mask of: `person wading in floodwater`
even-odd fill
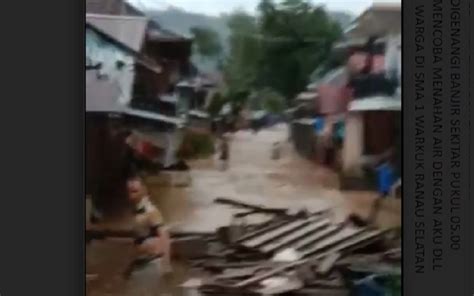
[[[142,179],[137,174],[132,174],[127,180],[127,188],[129,201],[134,205],[134,223],[135,243],[137,254],[136,258],[125,272],[125,277],[129,279],[130,288],[133,295],[156,295],[159,281],[159,275],[171,272],[170,251],[170,239],[169,234],[165,227],[161,213],[153,204],[150,200],[147,189]],[[144,292],[136,291],[138,289]]]
[[[226,170],[228,169],[229,161],[229,146],[227,138],[224,136],[221,137],[221,138],[220,157],[219,157],[221,164],[221,168],[222,170]]]
[[[272,157],[270,157],[274,160],[278,160],[280,158],[281,152],[281,146],[280,142],[274,142],[272,146]]]

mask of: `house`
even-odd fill
[[[192,39],[180,35],[161,27],[161,25],[147,17],[144,13],[125,1],[123,0],[86,0],[86,10],[88,14],[96,14],[112,16],[130,16],[147,18],[144,40],[139,52],[153,59],[162,66],[162,73],[157,77],[150,77],[148,72],[137,71],[136,75],[140,77],[139,81],[154,79],[154,89],[151,91],[157,91],[159,95],[168,94],[172,94],[176,85],[178,82],[195,74],[191,65],[190,60],[192,45]],[[150,90],[141,89],[145,93]]]
[[[188,79],[179,82],[176,87],[177,93],[181,103],[181,110],[187,110],[188,128],[207,132],[211,132],[213,119],[211,115],[208,111],[209,106],[217,89],[219,82],[203,75],[198,75],[198,76]]]
[[[158,76],[162,74],[162,67],[153,59],[138,51],[142,47],[145,37],[147,19],[140,16],[119,16],[88,14],[86,18],[86,139],[87,180],[86,185],[87,193],[93,196],[100,206],[106,207],[117,204],[117,199],[125,201],[124,179],[128,169],[129,161],[126,156],[129,151],[125,138],[132,132],[139,130],[147,131],[151,129],[155,132],[159,132],[158,137],[167,139],[161,146],[162,150],[160,156],[161,163],[173,162],[173,152],[176,148],[175,138],[179,139],[179,131],[184,122],[178,118],[167,114],[160,109],[152,110],[136,108],[136,98],[141,95],[136,85],[142,86],[148,90],[154,89],[154,82]],[[136,74],[146,72],[152,79],[144,80],[142,76]]]
[[[371,97],[353,101],[350,105],[345,123],[346,127],[343,150],[343,170],[345,175],[357,177],[364,174],[363,167],[370,167],[371,162],[376,162],[378,158],[394,148],[399,149],[402,147],[396,147],[399,143],[401,135],[400,133],[401,101],[400,99],[381,96],[379,97]]]
[[[135,76],[130,104],[131,108],[127,110],[130,115],[157,119],[162,122],[170,124],[178,123],[184,125],[184,120],[178,114],[175,89],[177,82],[193,74],[189,60],[191,52],[192,40],[164,29],[156,22],[150,19],[142,12],[125,1],[119,0],[108,0],[102,1],[86,0],[86,8],[90,21],[105,32],[110,34],[119,40],[125,35],[133,39],[133,27],[128,23],[124,24],[124,19],[137,18],[146,19],[144,35],[140,44],[135,43],[133,48],[146,57],[150,63],[160,64],[160,73],[155,72],[143,67],[135,68]]]
[[[401,33],[401,4],[379,3],[374,3],[373,5],[359,15],[345,31],[345,35],[348,39],[355,40],[366,39],[370,36],[382,36],[397,35]]]
[[[319,163],[330,165],[341,170],[342,184],[345,179],[358,178],[362,179],[374,172],[366,173],[379,161],[391,152],[395,152],[396,166],[399,166],[400,145],[401,75],[401,10],[399,5],[375,4],[359,16],[345,32],[344,38],[334,46],[333,54],[345,57],[346,63],[341,67],[331,70],[318,80],[311,83],[295,100],[297,105],[292,111],[292,138],[298,151],[305,156],[314,159]],[[308,107],[312,108],[313,112],[308,112]]]
[[[146,64],[143,57],[137,52],[125,44],[113,38],[86,21],[86,171],[86,193],[92,196],[99,207],[109,207],[116,204],[115,200],[125,201],[125,197],[124,178],[127,168],[126,156],[127,152],[124,139],[125,136],[121,129],[123,122],[121,116],[131,99],[131,90],[135,77],[134,72],[136,65],[141,64],[153,68],[153,66]],[[134,19],[136,23],[140,23],[143,19]]]
[[[156,117],[159,113],[161,122],[168,119],[168,123],[179,122],[180,127],[194,124],[188,122],[188,112],[190,107],[187,101],[181,97],[180,92],[177,86],[180,82],[189,80],[196,76],[196,70],[190,61],[193,40],[189,38],[175,33],[162,27],[158,22],[149,18],[141,11],[123,0],[106,0],[102,1],[86,0],[86,9],[89,14],[99,14],[114,17],[143,17],[147,19],[143,42],[138,51],[161,66],[161,72],[157,75],[142,68],[136,70],[136,78],[134,83],[132,99],[130,105],[133,109],[132,115],[139,116]],[[182,129],[176,130],[164,129],[160,127],[154,127],[161,132],[176,132],[176,138],[181,138]],[[164,162],[168,164],[175,161],[168,157]],[[178,144],[173,139],[174,146]],[[147,125],[146,130],[152,128]],[[162,142],[163,138],[155,142]],[[169,156],[174,153],[165,153]]]
[[[293,115],[294,117],[292,128],[293,133],[292,137],[294,141],[300,141],[294,145],[300,151],[299,147],[304,147],[302,154],[320,164],[327,165],[336,165],[336,151],[339,147],[332,142],[331,138],[333,131],[333,125],[339,122],[347,110],[347,105],[350,99],[350,94],[347,87],[348,79],[348,74],[345,67],[340,67],[330,71],[324,75],[319,80],[308,85],[306,90],[298,95],[295,100],[298,105]]]
[[[352,100],[349,105],[345,125],[345,135],[342,162],[344,175],[355,176],[360,176],[364,174],[364,167],[369,167],[372,160],[377,160],[382,155],[391,149],[401,149],[396,144],[400,136],[401,86],[401,11],[400,6],[378,4],[373,6],[359,16],[354,23],[346,32],[347,41],[362,40],[367,41],[363,46],[354,42],[346,47],[350,54],[347,65],[351,74]]]

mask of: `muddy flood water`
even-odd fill
[[[288,134],[286,125],[281,125],[255,133],[248,131],[241,131],[230,136],[230,165],[227,171],[220,171],[217,167],[217,162],[213,159],[200,160],[191,162],[191,184],[186,187],[172,187],[148,183],[152,199],[162,212],[167,223],[172,230],[188,232],[208,232],[230,223],[235,209],[226,206],[214,204],[213,200],[217,197],[224,197],[274,207],[284,207],[297,210],[305,208],[312,211],[330,208],[334,210],[334,220],[344,219],[348,213],[355,212],[366,215],[375,196],[373,192],[339,192],[337,175],[329,169],[318,166],[296,154],[288,141]],[[87,248],[87,272],[99,276],[87,284],[87,294],[91,296],[123,295],[126,282],[122,278],[122,272],[133,256],[133,245],[125,242],[93,241]],[[172,275],[161,279],[162,288],[153,295],[183,295],[179,286],[194,273],[183,262],[174,262],[174,271]],[[400,201],[387,201],[382,209],[383,213],[378,219],[379,225],[400,225]],[[283,144],[280,159],[272,161],[271,152],[273,143],[278,141]],[[113,221],[117,228],[126,227],[126,221]]]

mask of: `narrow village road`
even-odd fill
[[[166,187],[150,184],[152,199],[161,210],[165,219],[172,229],[176,231],[205,232],[213,231],[220,226],[229,225],[232,215],[236,210],[226,206],[213,204],[215,197],[225,197],[246,202],[277,207],[285,207],[297,210],[305,208],[314,211],[333,207],[335,220],[344,219],[351,210],[365,215],[368,211],[370,203],[374,197],[374,193],[343,193],[337,190],[338,182],[336,174],[330,170],[317,165],[296,155],[288,138],[287,125],[281,125],[263,130],[255,134],[250,131],[241,131],[231,135],[230,146],[230,165],[227,171],[218,170],[216,161],[212,159],[191,162],[192,184],[187,187]],[[87,259],[88,271],[99,275],[99,279],[88,287],[88,296],[120,295],[125,283],[120,276],[132,253],[132,245],[107,242],[95,242],[88,249]],[[180,295],[179,289],[175,287],[184,281],[188,273],[185,267],[176,264],[174,276],[163,281],[163,289],[157,295]],[[271,160],[271,151],[273,143],[278,141],[282,143],[281,159]],[[393,210],[393,215],[384,215],[389,224],[399,223],[397,212]]]
[[[213,200],[217,197],[226,197],[241,201],[276,207],[285,207],[297,210],[304,208],[311,210],[317,210],[342,205],[344,200],[337,189],[337,176],[328,169],[316,166],[312,163],[297,156],[288,141],[288,133],[285,124],[271,128],[263,130],[256,134],[249,131],[241,131],[230,136],[230,163],[228,171],[221,171],[217,169],[217,161],[212,160],[202,160],[191,163],[192,169],[192,185],[186,188],[175,188],[150,185],[154,200],[161,210],[167,220],[175,230],[186,231],[214,231],[218,226],[228,225],[235,210],[225,206],[213,204]],[[273,143],[278,141],[283,143],[283,147],[280,160],[271,160],[271,151]]]

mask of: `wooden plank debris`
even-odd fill
[[[302,220],[297,220],[290,223],[284,226],[268,232],[256,238],[246,241],[240,243],[247,248],[256,248],[264,244],[282,236],[298,229],[311,223],[317,221],[314,219],[300,219]]]
[[[337,260],[341,257],[341,253],[337,252],[333,252],[324,257],[320,264],[318,268],[318,273],[323,275],[328,273],[333,267]]]
[[[345,227],[339,232],[335,235],[334,236],[330,236],[324,239],[319,241],[311,247],[303,251],[303,256],[305,257],[323,250],[332,246],[342,241],[352,237],[365,231],[363,230],[365,229],[360,229],[349,227]]]
[[[284,237],[279,239],[275,242],[265,245],[259,249],[263,252],[273,252],[281,249],[286,246],[288,246],[292,243],[313,233],[318,230],[320,230],[328,226],[331,222],[327,219],[322,220],[316,223],[311,223],[295,231]]]
[[[365,229],[354,229],[348,228],[349,230],[344,231],[343,235],[339,235],[337,241],[334,239],[326,240],[323,244],[319,244],[306,253],[309,254],[313,254],[311,257],[284,265],[249,279],[240,282],[235,285],[236,288],[242,288],[256,283],[260,281],[296,267],[302,264],[309,262],[315,263],[332,252],[339,252],[343,253],[356,246],[358,247],[362,246],[364,242],[368,242],[372,239],[375,239],[383,233],[377,230],[371,231],[365,231]],[[323,247],[331,247],[334,243],[335,246],[324,252],[314,254],[313,253],[323,249]],[[358,236],[356,235],[362,232],[362,235]],[[340,244],[335,244],[335,242],[340,242]],[[347,239],[347,241],[343,240]]]
[[[342,229],[342,225],[330,225],[320,231],[319,231],[314,234],[308,236],[292,244],[292,247],[296,249],[297,250],[301,250],[316,242],[336,233]]]
[[[263,234],[280,227],[293,221],[294,220],[288,219],[279,219],[275,221],[273,221],[264,226],[241,237],[237,242],[238,243],[242,242]]]
[[[257,205],[255,205],[222,197],[221,197],[214,199],[214,202],[219,204],[228,205],[239,208],[245,209],[252,210],[256,212],[271,214],[284,215],[286,215],[287,211],[287,209],[283,208],[270,208]]]
[[[199,259],[194,266],[206,269],[209,274],[208,278],[199,289],[201,295],[251,295],[289,292],[293,295],[313,295],[317,293],[324,295],[348,295],[340,272],[343,267],[340,263],[356,250],[372,244],[380,240],[385,232],[367,227],[358,227],[348,223],[335,223],[326,215],[319,213],[302,213],[292,214],[286,209],[265,207],[222,198],[216,199],[217,203],[233,206],[244,210],[242,216],[258,213],[274,215],[268,221],[255,225],[242,225],[243,232],[232,244],[228,244],[216,234],[207,237],[204,241],[216,245],[217,251],[208,253],[205,257]],[[287,249],[296,252],[295,262],[274,262],[275,254]],[[353,255],[352,258],[356,258],[360,255]],[[385,257],[379,255],[380,260]]]

